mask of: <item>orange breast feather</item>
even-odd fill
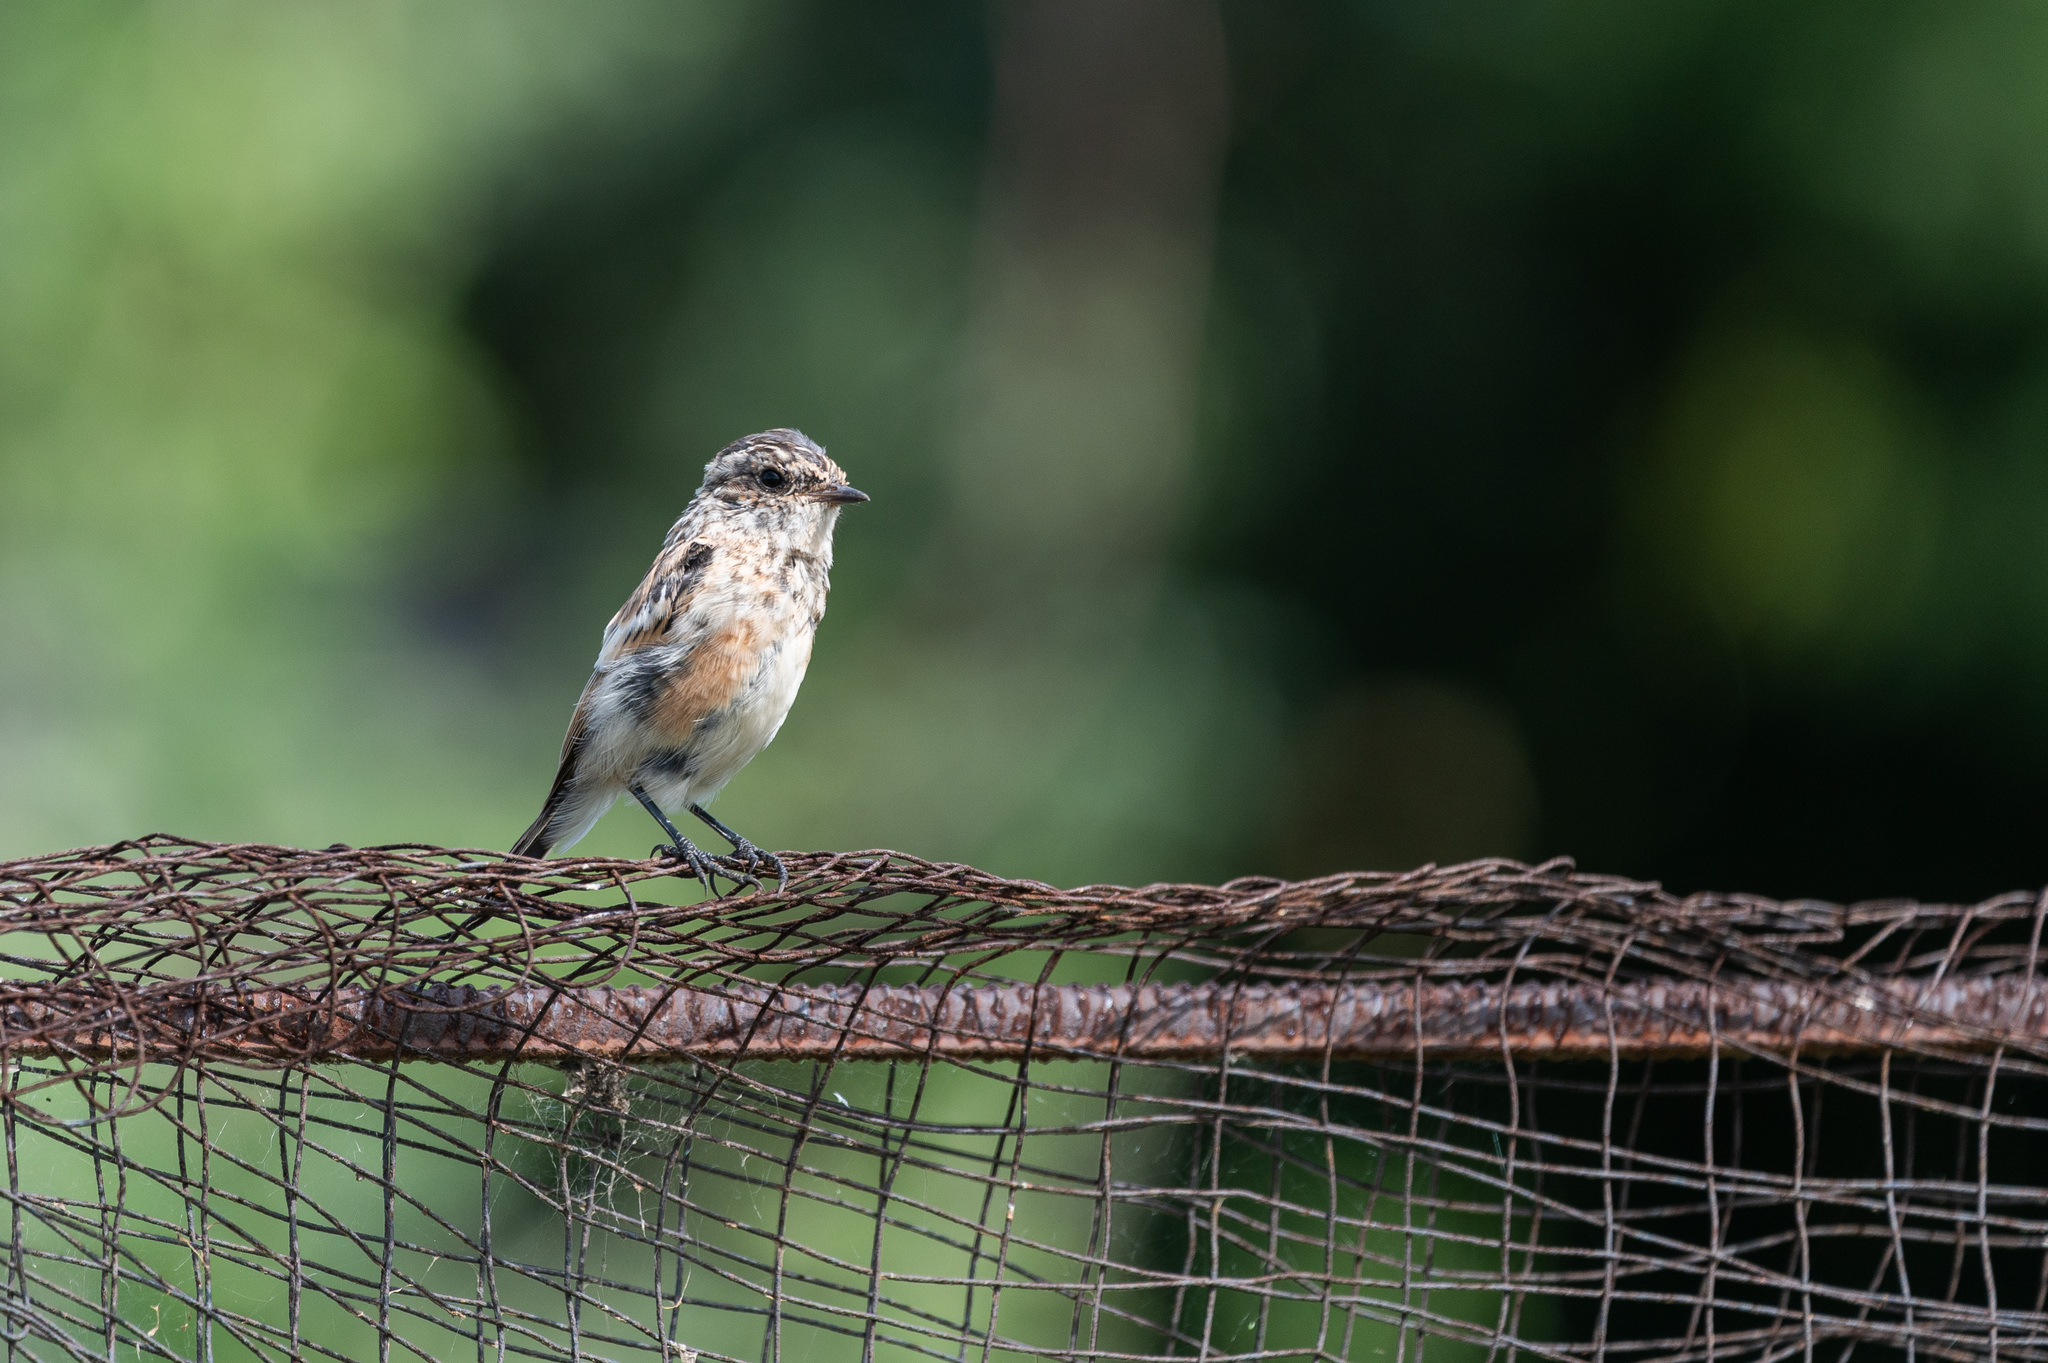
[[[648,714],[651,725],[665,740],[680,744],[689,738],[699,720],[732,702],[759,669],[763,638],[761,630],[752,623],[741,619],[708,636],[690,653],[684,666],[669,678],[658,693]]]

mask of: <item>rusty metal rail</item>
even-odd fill
[[[1589,1059],[1705,1056],[1716,1046],[1726,1053],[1833,1055],[1899,1048],[1978,1054],[2018,1039],[2048,1040],[2048,990],[2008,976],[1828,988],[1781,981],[1492,984],[1488,982],[1106,985],[978,985],[946,989],[848,984],[771,987],[739,981],[716,989],[669,986],[478,988],[437,984],[414,990],[348,991],[323,999],[277,990],[89,1016],[38,1000],[0,1006],[0,1049],[16,1056],[68,1056],[97,1061],[192,1057],[257,1065],[412,1057],[459,1061],[605,1059],[652,1063],[690,1059],[1017,1059],[1027,1055],[1206,1061],[1228,1055],[1260,1060],[1463,1058]]]

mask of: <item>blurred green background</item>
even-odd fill
[[[1589,868],[1778,894],[1970,896],[2037,881],[2048,778],[2048,11],[2022,4],[1205,4],[497,3],[6,5],[0,27],[0,855],[28,854],[162,829],[210,839],[505,846],[535,810],[600,633],[722,442],[772,424],[803,427],[876,498],[843,519],[835,592],[804,693],[779,741],[733,785],[719,812],[768,846],[888,846],[1056,881],[1194,879],[1568,852]],[[655,830],[621,810],[585,846],[639,855]]]

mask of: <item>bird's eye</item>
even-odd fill
[[[757,476],[759,482],[764,489],[771,491],[781,491],[788,483],[788,477],[780,470],[770,467],[761,470]]]

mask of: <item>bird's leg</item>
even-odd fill
[[[778,894],[787,889],[787,872],[781,858],[775,854],[765,851],[723,823],[697,803],[688,807],[691,813],[728,840],[733,846],[732,860],[743,863],[749,872],[762,865],[772,867],[778,878]]]
[[[714,858],[702,852],[682,834],[636,782],[629,787],[630,792],[656,820],[673,841],[667,845],[657,844],[650,852],[651,856],[669,855],[683,861],[688,867],[692,876],[699,879],[714,898],[719,896],[713,873],[724,870]]]

